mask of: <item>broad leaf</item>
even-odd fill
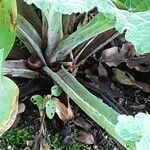
[[[18,104],[19,90],[17,86],[13,81],[6,77],[2,76],[2,71],[1,73],[3,59],[4,49],[0,49],[0,136],[8,129],[9,129],[15,120],[18,110]]]
[[[79,0],[81,1],[73,0],[23,0],[25,1],[29,4],[33,4],[32,3],[36,4],[37,7],[41,9],[49,9],[50,4],[52,8],[53,9],[57,12],[61,13],[62,14],[72,14],[73,12],[75,13],[88,11],[96,6],[95,3],[95,1],[87,0]]]
[[[130,11],[135,12],[139,12],[146,11],[150,10],[150,0],[135,0],[137,1],[131,0],[113,0],[114,3],[120,5],[122,5],[122,7],[125,6],[123,7]]]
[[[133,13],[125,11],[119,11],[117,14],[117,16],[116,29],[121,32],[122,32],[127,29],[125,36],[127,40],[132,42],[134,44],[136,49],[139,54],[143,54],[148,53],[150,52],[150,45],[149,41],[150,37],[150,12]]]
[[[0,136],[8,129],[10,128],[14,121],[15,121],[18,109],[18,104],[19,90],[15,83],[11,80],[8,78],[3,76],[2,79],[1,83],[0,84]]]
[[[150,132],[149,128],[150,122],[150,116],[149,114],[139,113],[138,114],[134,116],[136,117],[131,116],[121,115],[118,116],[118,122],[115,128],[116,132],[121,138],[122,139],[126,141],[131,141],[135,142],[136,148],[136,150],[149,150],[150,144],[150,140],[149,136]]]
[[[17,11],[16,10],[16,0],[6,1],[8,0],[1,0],[0,3],[0,49],[3,48],[4,48],[4,58],[2,59],[5,59],[9,53],[13,44],[14,40],[15,40],[16,26]]]

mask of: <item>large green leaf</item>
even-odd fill
[[[73,0],[23,0],[25,1],[29,4],[33,4],[32,3],[36,4],[37,7],[43,10],[44,9],[49,9],[50,5],[56,12],[58,12],[62,14],[72,14],[73,12],[75,13],[82,12],[80,13],[87,11],[91,9],[95,6],[96,6],[95,1],[87,0],[79,0],[81,1]]]
[[[8,129],[9,129],[15,120],[18,110],[18,102],[19,90],[15,83],[11,80],[8,78],[3,76],[0,84],[0,136]]]
[[[19,90],[15,83],[13,81],[6,77],[2,76],[2,74],[1,72],[3,59],[4,49],[0,49],[0,81],[0,136],[9,128],[10,128],[14,121],[16,117],[18,109],[18,102]]]
[[[150,124],[150,116],[149,114],[139,113],[134,116],[136,117],[131,116],[121,115],[118,116],[118,122],[115,128],[116,132],[121,138],[122,139],[126,141],[130,141],[128,140],[135,142],[136,148],[136,150],[149,150],[150,146],[150,140],[149,136],[150,132],[149,128]]]
[[[0,49],[3,48],[4,48],[4,59],[6,58],[10,51],[15,39],[16,25],[17,12],[16,9],[16,0],[0,0]]]
[[[130,11],[135,12],[139,12],[146,11],[150,10],[150,0],[113,0],[114,3],[119,5],[124,6],[124,8],[128,9]]]
[[[149,53],[150,51],[150,41],[149,43],[150,35],[150,12],[132,13],[125,11],[119,11],[121,12],[117,14],[117,16],[116,29],[122,32],[127,29],[126,34],[125,36],[127,40],[132,42],[135,46],[136,49],[139,54]]]

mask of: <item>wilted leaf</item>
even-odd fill
[[[76,139],[77,141],[82,143],[85,144],[89,145],[94,144],[94,138],[92,134],[82,131],[81,131],[77,133]]]
[[[116,47],[112,47],[107,49],[103,51],[100,59],[102,59],[100,60],[110,66],[114,66],[117,67],[120,63],[125,61],[125,59],[127,56],[127,49],[125,44],[124,44],[119,52],[118,47],[114,46]]]
[[[61,87],[57,85],[53,85],[55,86],[52,86],[51,90],[51,94],[52,96],[56,96],[56,97],[61,95],[62,91]]]
[[[89,121],[81,117],[77,117],[74,121],[75,125],[80,127],[84,129],[85,131],[89,131],[92,127],[92,124],[89,122],[87,122]]]
[[[68,103],[68,107],[67,107],[62,103],[58,100],[60,99],[54,98],[53,97],[53,101],[56,108],[56,112],[60,119],[64,121],[67,121],[72,119],[74,115],[73,116],[73,112],[70,105],[69,100]]]
[[[49,119],[52,119],[54,116],[56,111],[55,108],[54,104],[51,98],[48,98],[48,101],[46,103],[46,113]]]
[[[39,76],[39,72],[37,71],[33,71],[30,69],[28,69],[26,65],[25,66],[26,62],[25,60],[8,60],[4,62],[2,70],[2,74],[4,75],[8,75],[12,77],[19,77],[32,79],[40,77]]]

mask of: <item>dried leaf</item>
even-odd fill
[[[18,114],[20,114],[24,112],[26,107],[27,106],[23,103],[19,103],[18,108]]]
[[[128,73],[120,70],[116,68],[113,68],[112,70],[114,74],[113,76],[113,80],[120,83],[121,84],[127,85],[131,85],[138,86],[135,81],[134,77]]]
[[[85,131],[89,131],[92,127],[92,124],[85,119],[81,117],[77,117],[74,121],[75,125],[80,127],[84,129]]]
[[[145,92],[148,93],[150,93],[150,84],[138,81],[136,81],[136,84],[140,86],[138,87],[142,87],[140,89]]]
[[[51,150],[49,143],[45,141],[44,141],[40,143],[40,150]]]
[[[108,65],[111,66],[115,66],[115,67],[119,65],[121,62],[126,61],[124,60],[127,56],[127,50],[126,45],[123,45],[120,51],[119,52],[118,47],[115,46],[110,48],[103,51],[101,56],[100,60],[104,62]]]
[[[94,138],[92,134],[82,131],[78,132],[80,133],[77,133],[76,141],[77,139],[77,141],[82,143],[85,144],[90,145],[95,143],[94,140]]]
[[[132,59],[128,59],[126,65],[127,63],[127,66],[131,69],[135,68],[137,71],[145,72],[149,72],[150,70],[150,54],[146,54]]]
[[[56,106],[56,112],[60,119],[64,121],[67,121],[73,118],[74,115],[69,102],[68,100],[68,108],[62,103],[58,100],[60,99],[54,98],[53,97],[53,101],[55,108]]]
[[[108,77],[108,75],[105,67],[100,63],[99,64],[99,65],[97,69],[98,69],[99,76],[102,77]]]

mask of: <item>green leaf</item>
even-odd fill
[[[16,0],[6,1],[8,0],[1,0],[0,3],[0,49],[3,48],[4,48],[4,58],[2,59],[5,59],[9,53],[11,49],[11,48],[13,45],[15,39],[16,27],[16,20],[17,16],[16,5]]]
[[[25,1],[29,4],[33,4],[32,3],[36,4],[37,7],[41,9],[49,9],[49,6],[53,7],[51,8],[53,9],[57,12],[61,13],[62,14],[72,14],[73,12],[76,13],[80,12],[81,13],[87,11],[88,11],[96,6],[95,1],[87,0],[82,0],[78,1],[74,0],[23,0]]]
[[[53,103],[51,98],[47,98],[49,99],[46,103],[46,113],[48,118],[51,119],[54,117],[55,113],[56,112],[55,107]]]
[[[57,97],[61,95],[62,91],[61,87],[57,85],[53,85],[55,86],[52,86],[51,90],[51,94],[52,96],[56,96]]]
[[[13,81],[8,78],[3,76],[2,79],[2,80],[0,84],[0,136],[7,130],[9,129],[15,120],[15,119],[17,115],[18,108],[18,104],[19,90],[17,86]]]
[[[150,52],[150,45],[149,41],[150,37],[150,12],[132,13],[125,11],[122,11],[118,12],[117,16],[116,29],[121,32],[122,32],[127,29],[125,36],[128,41],[132,42],[135,46],[136,49],[139,54],[143,54],[148,53]]]
[[[136,143],[136,150],[149,150],[150,146],[150,137],[148,133],[147,135],[143,136],[138,143],[137,141]]]
[[[3,59],[4,49],[0,49],[0,82],[1,84],[2,76],[2,71]]]
[[[112,1],[116,4],[122,3],[121,4],[125,6],[123,7],[132,12],[141,12],[150,10],[150,0],[135,0],[137,1],[133,0],[114,0]]]
[[[37,105],[37,106],[39,110],[39,111],[45,108],[45,102],[44,98],[40,95],[35,95],[31,97],[32,102],[36,105]]]
[[[121,138],[122,139],[126,141],[131,141],[135,142],[136,148],[136,150],[138,149],[139,150],[143,149],[145,150],[149,150],[150,144],[149,145],[150,138],[148,138],[150,133],[149,127],[150,123],[150,116],[149,114],[139,113],[134,116],[136,117],[131,116],[121,115],[118,116],[118,123],[116,125],[115,130],[116,132]],[[142,147],[143,146],[145,147]]]
[[[1,73],[3,59],[4,49],[0,49],[0,136],[8,129],[9,129],[15,120],[18,110],[18,102],[19,90],[17,86],[13,81],[6,77],[2,76],[2,71]]]

